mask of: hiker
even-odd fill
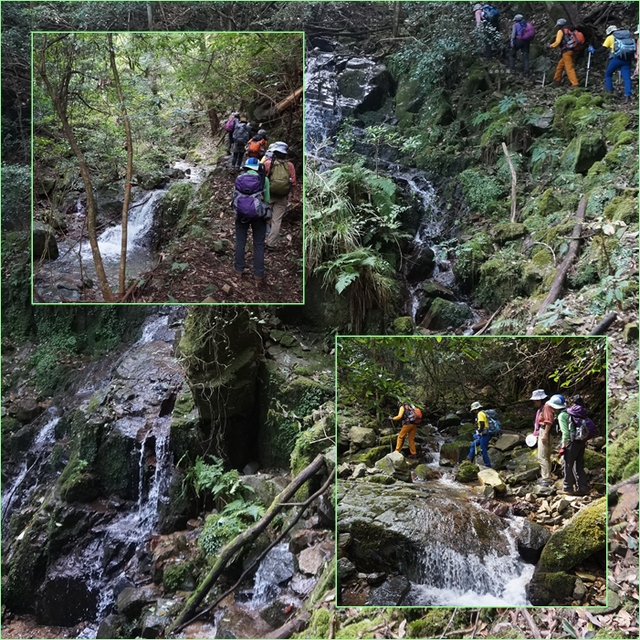
[[[491,461],[488,455],[488,445],[491,438],[489,431],[489,421],[487,415],[482,409],[481,403],[476,401],[472,404],[470,409],[475,415],[475,422],[477,429],[473,437],[473,441],[470,448],[467,460],[473,462],[476,454],[476,449],[479,443],[484,464],[486,467],[491,468]]]
[[[635,37],[636,46],[635,59],[635,68],[633,73],[632,76],[633,79],[637,78],[639,74],[638,61],[638,37],[640,33],[640,26],[639,26],[634,33]]]
[[[515,70],[515,59],[518,51],[522,51],[524,74],[529,75],[529,55],[530,43],[535,35],[535,29],[531,23],[526,20],[522,14],[517,14],[513,19],[510,43],[509,64],[511,69]]]
[[[551,444],[552,440],[551,427],[554,421],[554,414],[552,408],[544,402],[547,397],[546,392],[542,389],[533,391],[531,398],[537,410],[534,423],[534,430],[533,434],[537,437],[538,449],[538,460],[540,465],[541,475],[541,479],[538,484],[544,486],[550,486],[552,483],[551,468]]]
[[[258,160],[262,159],[265,154],[267,145],[266,132],[264,129],[259,129],[256,135],[251,138],[246,144],[245,148],[248,157],[258,158]]]
[[[254,278],[257,284],[264,284],[265,280],[264,251],[264,243],[266,235],[267,221],[270,215],[269,200],[269,180],[264,174],[257,158],[248,158],[243,168],[245,170],[237,177],[234,185],[233,204],[235,214],[235,228],[236,232],[234,268],[237,280],[242,278],[245,267],[245,249],[249,226],[252,230],[253,244],[253,270]]]
[[[604,41],[602,46],[609,51],[609,62],[605,72],[605,91],[611,94],[613,93],[613,74],[619,70],[623,79],[624,85],[624,96],[623,100],[625,103],[630,101],[632,93],[631,70],[632,63],[637,55],[637,48],[635,39],[632,37],[630,31],[618,29],[615,25],[609,25],[606,30],[607,37]]]
[[[556,408],[553,404],[549,404],[554,411],[558,411],[557,416],[562,438],[558,454],[563,460],[563,493],[575,496],[584,496],[589,494],[588,480],[584,470],[584,455],[589,435],[584,436],[578,432],[574,419],[587,421],[587,411],[580,396],[575,396],[573,405],[565,411],[560,407]]]
[[[296,175],[293,163],[287,160],[288,146],[285,142],[279,141],[272,145],[272,157],[264,161],[265,174],[270,178],[271,192],[272,218],[266,242],[266,246],[269,251],[275,249],[283,217],[286,211],[288,196],[291,188],[296,186]]]
[[[410,452],[409,459],[414,459],[418,457],[415,442],[415,437],[418,424],[421,422],[422,414],[420,410],[412,404],[407,402],[398,402],[398,413],[395,417],[389,416],[390,420],[395,421],[402,420],[402,427],[398,435],[395,451],[401,452],[403,445],[405,436],[408,436],[409,448]]]
[[[476,28],[481,30],[482,36],[485,43],[485,58],[490,59],[494,56],[494,46],[498,47],[500,26],[499,21],[500,12],[493,5],[486,3],[485,4],[477,3],[473,6],[474,15],[476,22]],[[495,53],[499,53],[498,49]]]
[[[233,146],[232,169],[238,170],[242,167],[245,147],[251,136],[249,126],[245,117],[240,117],[234,128],[233,135]]]
[[[556,68],[554,80],[557,86],[561,83],[564,70],[573,88],[579,85],[574,66],[574,51],[580,50],[584,44],[584,35],[579,31],[568,25],[566,19],[560,18],[555,25],[557,29],[556,40],[552,43],[546,45],[546,48],[556,48],[560,45],[561,56]]]
[[[239,120],[238,119],[240,115],[239,112],[234,112],[230,118],[225,122],[225,129],[228,134],[227,149],[227,155],[231,155],[231,150],[233,143],[233,134],[235,127]]]

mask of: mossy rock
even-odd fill
[[[304,632],[291,636],[294,638],[322,639],[329,637],[329,632],[333,615],[329,610],[321,607],[314,610],[311,616],[309,623]]]
[[[175,227],[185,212],[190,201],[194,193],[194,187],[192,183],[186,182],[180,182],[172,184],[157,206],[154,216],[158,223],[164,228],[171,227]]]
[[[116,429],[112,429],[108,435],[102,440],[98,452],[95,469],[105,495],[115,494],[122,498],[132,500],[137,499],[138,480],[137,475],[139,464],[139,454],[135,447],[136,442],[134,438],[126,437]]]
[[[367,636],[370,632],[384,622],[384,620],[380,615],[371,619],[367,619],[346,625],[335,632],[335,637],[337,639],[362,638]]]
[[[456,252],[456,259],[453,266],[453,271],[457,281],[467,288],[473,287],[477,282],[479,278],[480,268],[493,252],[493,244],[490,236],[485,233],[477,233],[472,238],[461,245]]]
[[[184,384],[177,396],[175,405],[171,416],[170,433],[171,444],[176,460],[180,460],[186,454],[191,456],[195,462],[195,456],[202,450],[203,435],[200,431],[200,416],[192,393],[188,386]]]
[[[465,483],[472,482],[476,481],[478,477],[479,467],[473,463],[465,460],[461,463],[455,476],[455,479],[460,482]]]
[[[532,579],[527,585],[526,589],[528,600],[535,606],[541,606],[548,605],[552,603],[561,604],[568,604],[573,592],[575,586],[576,576],[569,575],[561,571],[555,572],[546,572],[537,570]]]
[[[638,202],[637,198],[630,195],[616,196],[604,210],[604,217],[613,221],[622,221],[628,224],[638,223]]]
[[[556,101],[554,105],[554,114],[553,127],[558,130],[565,139],[570,139],[573,134],[573,130],[568,117],[576,107],[577,99],[574,95],[561,95]]]
[[[539,249],[532,253],[531,259],[534,266],[539,269],[543,269],[554,266],[554,257],[550,250],[544,247],[540,247]]]
[[[536,211],[540,216],[546,217],[561,210],[562,209],[562,205],[556,197],[553,189],[548,188],[540,197],[536,199],[535,204]]]
[[[448,328],[456,328],[462,325],[473,316],[470,308],[463,304],[457,304],[441,298],[436,298],[432,303],[429,310],[431,317],[431,321],[429,325],[429,329],[438,330],[444,330]]]
[[[100,496],[100,489],[98,479],[89,469],[89,463],[85,460],[80,459],[76,456],[73,456],[58,479],[58,486],[61,498],[67,502],[89,502]]]
[[[413,79],[407,75],[403,75],[398,80],[396,94],[396,105],[395,114],[400,126],[404,128],[413,125],[421,108],[424,103],[424,88],[422,83],[418,79]]]
[[[454,464],[456,464],[466,456],[466,452],[468,452],[468,446],[455,442],[443,444],[440,450],[440,458],[447,460]]]
[[[411,317],[407,316],[402,316],[394,319],[393,324],[393,329],[395,334],[400,335],[412,335],[415,330],[415,325]]]
[[[457,629],[460,624],[466,626],[465,614],[461,611],[457,614],[455,609],[447,608],[435,608],[428,609],[426,614],[418,620],[411,622],[407,625],[407,637],[412,638],[439,638],[450,624],[455,624]],[[451,619],[453,614],[453,621]]]
[[[173,592],[178,590],[191,591],[195,589],[196,585],[196,581],[194,577],[194,569],[191,562],[183,562],[185,563],[172,564],[165,567],[163,573],[163,585],[166,592]]]
[[[606,534],[607,512],[606,498],[602,498],[580,510],[563,528],[555,532],[543,549],[537,568],[542,572],[553,573],[559,571],[567,571],[595,553],[605,552],[606,542]]]
[[[606,465],[606,456],[600,453],[594,451],[586,447],[584,455],[584,467],[590,470],[599,469],[604,470]]]
[[[593,132],[576,136],[569,144],[565,150],[561,160],[561,167],[564,169],[573,173],[587,173],[593,164],[607,156],[607,149],[604,137],[601,132]]]
[[[493,309],[526,293],[526,288],[523,276],[523,263],[514,256],[509,256],[498,254],[483,264],[480,269],[480,281],[475,293],[476,299],[479,303]]]
[[[615,483],[629,477],[638,472],[638,437],[637,422],[638,396],[637,393],[630,395],[623,405],[614,408],[610,415],[611,424],[615,424],[617,436],[608,446],[608,478],[610,483]]]
[[[352,460],[355,463],[363,463],[367,465],[367,467],[373,467],[377,461],[384,457],[389,451],[389,445],[385,446],[379,446],[370,448],[354,456]]]
[[[387,475],[383,473],[378,474],[366,477],[366,481],[374,484],[387,485],[391,485],[397,483],[394,477]]]
[[[415,468],[414,472],[418,478],[426,481],[438,479],[440,475],[436,470],[424,464],[422,464]]]
[[[310,378],[301,376],[296,378],[284,387],[278,395],[278,401],[299,416],[306,416],[333,397],[335,391],[326,384]]]
[[[297,476],[303,469],[309,465],[318,454],[327,451],[331,446],[327,444],[326,434],[332,432],[333,421],[326,418],[316,423],[313,427],[302,432],[296,441],[290,459],[290,465],[292,477]],[[296,494],[296,499],[301,500],[308,498],[311,483],[307,482]]]
[[[604,133],[608,141],[614,142],[621,133],[625,131],[630,124],[631,120],[629,115],[623,112],[615,112],[608,115],[605,119]]]
[[[498,224],[493,227],[493,239],[499,244],[505,244],[506,242],[516,240],[527,235],[528,231],[525,225],[521,223],[501,223],[503,224]]]
[[[632,132],[623,132],[619,136],[617,141],[613,148],[605,155],[603,161],[606,166],[613,169],[627,168],[631,171],[635,166],[637,169],[637,162],[638,152],[637,139]]]

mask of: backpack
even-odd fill
[[[409,423],[419,425],[422,421],[422,412],[419,408],[414,405],[407,403],[402,406],[404,406],[403,423]]]
[[[575,29],[573,30],[566,28],[562,30],[564,35],[563,40],[564,45],[563,50],[567,49],[577,51],[581,50],[585,44],[585,37],[583,33]]]
[[[276,196],[284,196],[288,194],[290,190],[290,176],[287,160],[276,160],[272,158],[269,174],[270,186],[270,193]]]
[[[237,121],[235,118],[231,118],[225,122],[225,130],[228,132],[233,132]]]
[[[484,411],[484,412],[487,417],[488,421],[487,433],[498,436],[501,432],[501,423],[498,416],[496,411],[493,409],[488,409]]]
[[[265,217],[267,212],[267,206],[264,200],[263,194],[264,186],[264,178],[257,173],[253,172],[246,172],[237,177],[234,184],[233,203],[234,209],[238,218],[244,218],[253,219]]]
[[[623,60],[629,61],[634,59],[636,50],[636,44],[629,30],[619,30],[614,32],[613,31],[614,42],[613,57],[619,58]]]
[[[497,22],[500,14],[499,10],[490,4],[484,4],[482,7],[482,15],[485,20],[493,25]]]
[[[246,144],[250,137],[248,125],[240,122],[236,124],[233,133],[233,142],[240,144]]]
[[[570,417],[570,435],[571,441],[585,441],[598,436],[598,428],[592,420],[584,415],[584,410],[581,408],[577,409],[573,406],[566,409]]]
[[[530,23],[523,20],[516,24],[516,37],[521,40],[525,41],[529,41],[533,39],[535,35],[535,30],[534,26]]]
[[[255,135],[248,143],[247,148],[248,157],[254,157],[259,158],[262,154],[264,150],[264,143],[263,138],[256,139]]]

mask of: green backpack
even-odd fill
[[[272,160],[269,174],[270,186],[270,193],[275,196],[284,196],[288,194],[290,190],[290,178],[288,165],[286,160]]]

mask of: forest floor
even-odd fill
[[[259,284],[252,277],[253,251],[251,232],[248,237],[246,248],[246,270],[241,279],[237,277],[234,270],[235,218],[230,203],[236,173],[230,170],[211,173],[209,179],[212,193],[225,194],[210,204],[208,213],[211,219],[209,235],[185,235],[167,254],[161,253],[159,262],[155,268],[140,277],[145,283],[133,291],[127,302],[234,303],[303,303],[303,206],[300,186],[290,194],[288,208],[283,220],[277,247],[265,253],[266,278]]]

